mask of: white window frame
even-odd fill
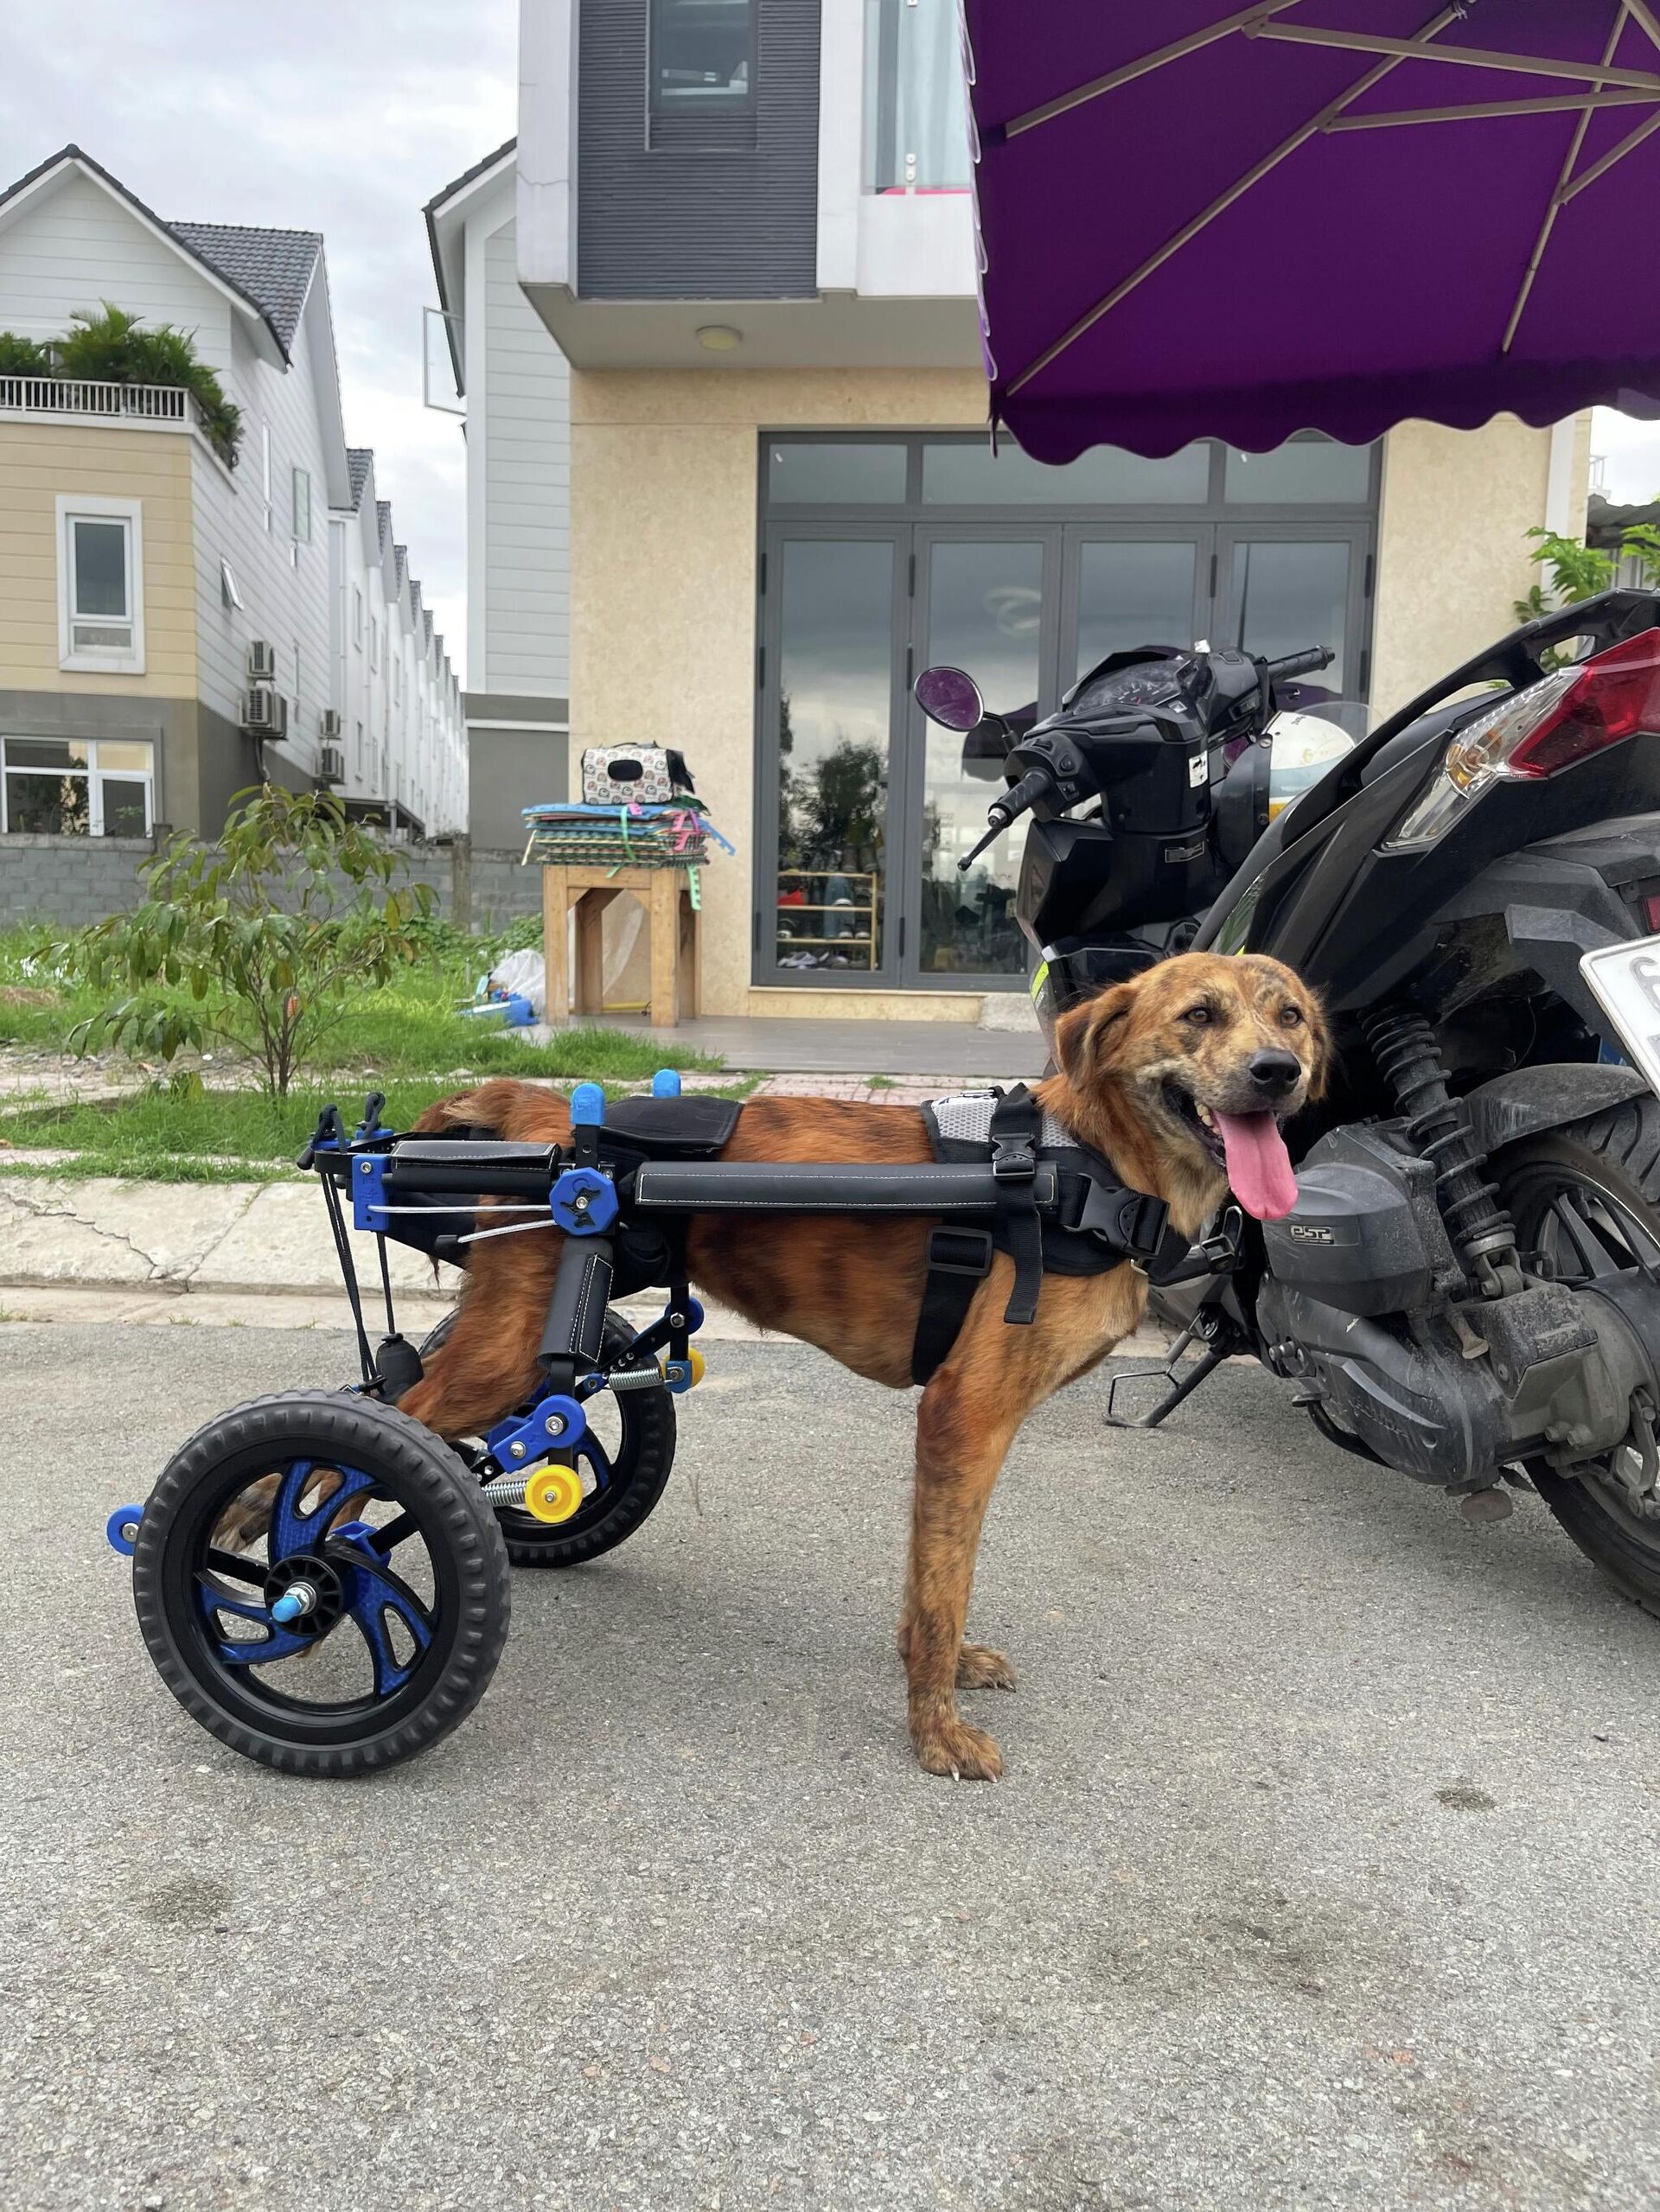
[[[273,525],[272,498],[272,462],[271,430],[268,420],[261,423],[261,447],[262,462],[261,477],[264,528],[271,533]]]
[[[64,494],[55,498],[60,668],[71,672],[143,674],[145,670],[142,500]],[[102,521],[114,520],[126,523],[127,583],[131,639],[126,647],[101,649],[77,648],[73,636],[75,620],[110,619],[77,616],[73,605],[74,574],[72,524],[80,518]]]
[[[311,481],[309,471],[296,464],[291,470],[291,537],[296,544],[310,544],[312,536]]]
[[[242,611],[244,603],[234,574],[228,559],[220,558],[221,602],[227,609]]]
[[[363,595],[361,588],[354,586],[352,594],[353,606],[353,642],[354,649],[361,651],[363,641],[363,622],[364,609]]]
[[[101,768],[99,762],[99,743],[96,740],[61,740],[54,738],[45,741],[86,744],[88,757],[85,768],[72,768],[65,773],[85,775],[88,781],[88,838],[104,837],[102,782],[105,775],[130,781],[141,781],[144,788],[145,838],[152,836],[155,819],[156,747],[150,740],[118,740],[119,743],[143,743],[148,746],[150,764],[148,769]],[[0,834],[10,833],[9,804],[10,785],[6,746],[9,737],[25,742],[42,742],[46,733],[13,730],[0,736]],[[42,775],[53,773],[48,769],[20,763],[12,773]]]

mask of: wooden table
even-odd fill
[[[543,908],[547,1021],[565,1020],[571,998],[568,953],[568,915],[575,905],[576,985],[573,1007],[578,1015],[595,1015],[603,1011],[601,920],[604,909],[619,893],[633,894],[646,909],[649,939],[649,1017],[652,1027],[675,1026],[683,1014],[697,1015],[699,997],[698,920],[683,869],[544,864]]]

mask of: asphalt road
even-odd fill
[[[1469,1528],[1441,1499],[1345,1459],[1296,1422],[1267,1377],[1229,1369],[1159,1437],[1103,1434],[1099,1386],[1084,1386],[1027,1425],[991,1513],[972,1628],[1015,1658],[1022,1686],[967,1701],[1004,1741],[1010,1776],[997,1788],[929,1780],[910,1762],[891,1631],[904,1527],[909,1406],[790,1347],[725,1346],[683,1416],[680,1468],[658,1514],[619,1553],[576,1575],[520,1577],[508,1650],[480,1711],[425,1759],[365,1784],[301,1784],[249,1766],[195,1730],[150,1671],[102,1524],[198,1421],[256,1391],[344,1377],[346,1340],[271,1330],[0,1327],[6,1443],[0,1482],[0,2203],[15,2212],[84,2209],[629,2208],[964,2208],[1072,2212],[1072,2208],[1631,2208],[1660,2199],[1656,2068],[1659,1626],[1611,1596],[1533,1500],[1499,1528]]]

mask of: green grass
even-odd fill
[[[622,1081],[645,1080],[659,1067],[717,1072],[723,1061],[670,1040],[596,1028],[563,1030],[546,1047],[527,1044],[520,1033],[454,1010],[489,964],[491,944],[478,939],[449,945],[431,961],[404,970],[393,985],[355,1001],[348,1018],[326,1040],[320,1064],[326,1069],[369,1072],[379,1077],[443,1079],[455,1071]],[[104,1010],[108,1002],[99,994],[54,972],[42,957],[41,932],[15,929],[0,932],[0,1042],[47,1053],[71,1051],[70,1035],[78,1023]],[[295,1087],[307,1093],[327,1075],[303,1071]],[[214,1050],[216,1065],[233,1059],[227,1049]],[[152,994],[158,1004],[169,994]]]
[[[328,1088],[310,1087],[283,1101],[271,1101],[258,1092],[187,1092],[182,1089],[148,1089],[112,1100],[35,1103],[0,1115],[0,1131],[14,1147],[72,1151],[77,1157],[72,1163],[9,1165],[0,1151],[0,1172],[72,1176],[108,1176],[167,1181],[239,1181],[291,1174],[294,1160],[314,1128]],[[382,1119],[393,1128],[406,1128],[444,1087],[429,1081],[389,1082]],[[745,1075],[722,1087],[719,1095],[743,1098],[762,1078]],[[338,1100],[349,1126],[362,1100],[342,1093]]]

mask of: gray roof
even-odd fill
[[[444,201],[491,169],[516,147],[516,137],[512,137],[441,188],[426,205],[426,212],[436,210]]]
[[[290,353],[304,301],[324,243],[320,233],[172,220],[167,226],[189,250],[254,302],[264,314],[285,355]]]
[[[390,500],[378,499],[376,502],[378,543],[380,548],[383,552],[391,539],[392,523],[392,505]]]
[[[407,550],[404,545],[395,544],[393,548],[395,575],[400,587],[406,579],[408,571]]]
[[[428,647],[431,646],[434,629],[434,622],[432,613],[429,610],[423,610],[423,620],[425,642]]]
[[[351,504],[354,513],[360,507],[372,469],[374,458],[373,449],[348,448],[347,451]]]

